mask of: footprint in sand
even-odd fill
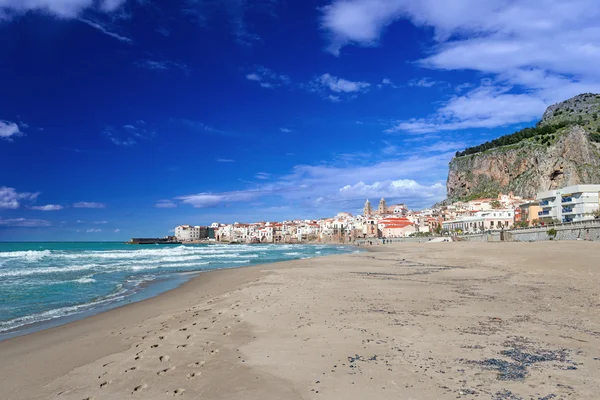
[[[188,367],[203,367],[205,363],[205,361],[198,361],[200,362],[196,362],[188,365]]]
[[[148,385],[144,383],[144,384],[139,385],[134,388],[132,394],[148,388]]]
[[[170,357],[167,355],[162,355],[164,356],[160,356],[159,359],[160,362],[166,362],[170,360]]]
[[[112,381],[105,381],[100,384],[100,388],[103,388],[112,383]]]
[[[177,367],[174,366],[171,366],[171,367],[161,370],[157,372],[157,375],[162,376],[160,375],[164,375],[173,370]]]
[[[187,374],[186,377],[188,380],[196,378],[200,376],[201,374],[201,372],[192,372],[194,373]]]
[[[157,348],[161,345],[157,344],[153,344],[155,345],[151,345],[151,348]]]
[[[185,390],[185,389],[180,388],[178,389],[177,389],[172,392],[173,394],[173,396],[182,396],[184,394]]]
[[[124,371],[126,372],[135,371],[138,367],[136,366],[134,366],[130,368],[126,370]]]
[[[179,345],[177,346],[178,350],[180,348],[185,348],[189,345],[186,344],[182,344],[184,345]]]

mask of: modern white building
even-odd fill
[[[594,219],[593,213],[600,208],[600,200],[599,196],[600,190],[600,185],[575,185],[560,189],[538,193],[536,198],[539,202],[542,209],[538,214],[540,221],[548,222],[554,220],[561,222],[576,222]]]
[[[464,233],[477,233],[489,231],[508,229],[514,225],[514,210],[510,209],[494,209],[496,210],[482,211],[478,212],[471,216],[462,217],[454,220],[444,221],[442,224],[444,230],[449,231],[460,231]]]

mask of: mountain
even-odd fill
[[[576,184],[600,184],[600,95],[587,93],[548,107],[539,123],[534,128],[527,128],[457,153],[450,163],[447,184],[448,200],[467,200],[482,197],[496,196],[498,192],[514,192],[515,196],[534,197],[539,192]]]

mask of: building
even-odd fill
[[[510,209],[500,209],[498,210],[480,211],[471,216],[462,217],[454,220],[444,221],[442,225],[444,230],[452,232],[459,231],[462,233],[479,233],[489,231],[508,229],[514,225],[514,210]]]
[[[367,199],[365,203],[363,211],[363,215],[366,217],[372,215],[372,207],[369,200]]]
[[[539,202],[541,209],[538,213],[538,217],[540,221],[545,223],[554,222],[576,222],[594,219],[593,213],[597,211],[600,207],[599,193],[600,191],[600,185],[575,185],[560,189],[538,193],[536,198]]]
[[[529,226],[534,225],[535,222],[539,221],[539,217],[538,213],[543,210],[542,209],[539,202],[529,202],[519,206],[515,210],[515,222],[527,222]]]
[[[178,240],[183,242],[200,240],[209,238],[209,228],[207,227],[186,225],[182,225],[175,228],[175,236]]]
[[[378,208],[378,214],[381,215],[386,214],[388,210],[387,211],[387,207],[386,202],[384,198],[381,198]]]

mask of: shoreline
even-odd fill
[[[57,398],[79,400],[87,398],[162,399],[166,397],[257,400],[335,398],[363,399],[374,394],[384,399],[417,398],[495,398],[544,397],[594,399],[600,385],[600,316],[596,313],[599,272],[586,261],[600,250],[599,243],[583,242],[507,243],[499,244],[449,242],[364,247],[367,252],[281,262],[202,273],[177,288],[154,297],[64,325],[0,342],[0,398],[9,400]],[[486,367],[488,361],[505,359],[510,373],[524,374],[520,379],[499,379],[497,367]],[[529,354],[536,362],[519,364],[518,354]]]
[[[142,282],[123,294],[123,298],[110,300],[111,294],[97,298],[89,302],[64,307],[79,309],[68,314],[56,317],[51,315],[44,319],[34,320],[0,332],[0,343],[9,339],[68,324],[80,320],[134,303],[155,297],[179,287],[196,276],[206,272],[229,269],[245,268],[249,265],[237,264],[232,264],[214,269],[206,270],[202,269],[182,272],[175,272],[156,275],[150,279]],[[38,314],[19,317],[24,320],[31,319]],[[59,308],[45,311],[44,313],[53,313],[63,309]],[[190,245],[206,244],[208,243],[186,243]],[[107,242],[80,242],[84,243],[98,243],[102,244]],[[184,244],[178,244],[170,247],[186,246]],[[335,245],[319,244],[330,247],[336,247]],[[10,321],[21,322],[16,318]],[[261,265],[263,263],[250,265],[250,266]],[[62,242],[46,242],[50,243],[64,243]],[[343,245],[347,247],[356,247],[349,245]],[[312,257],[320,257],[319,254]],[[265,262],[269,264],[273,262]]]

